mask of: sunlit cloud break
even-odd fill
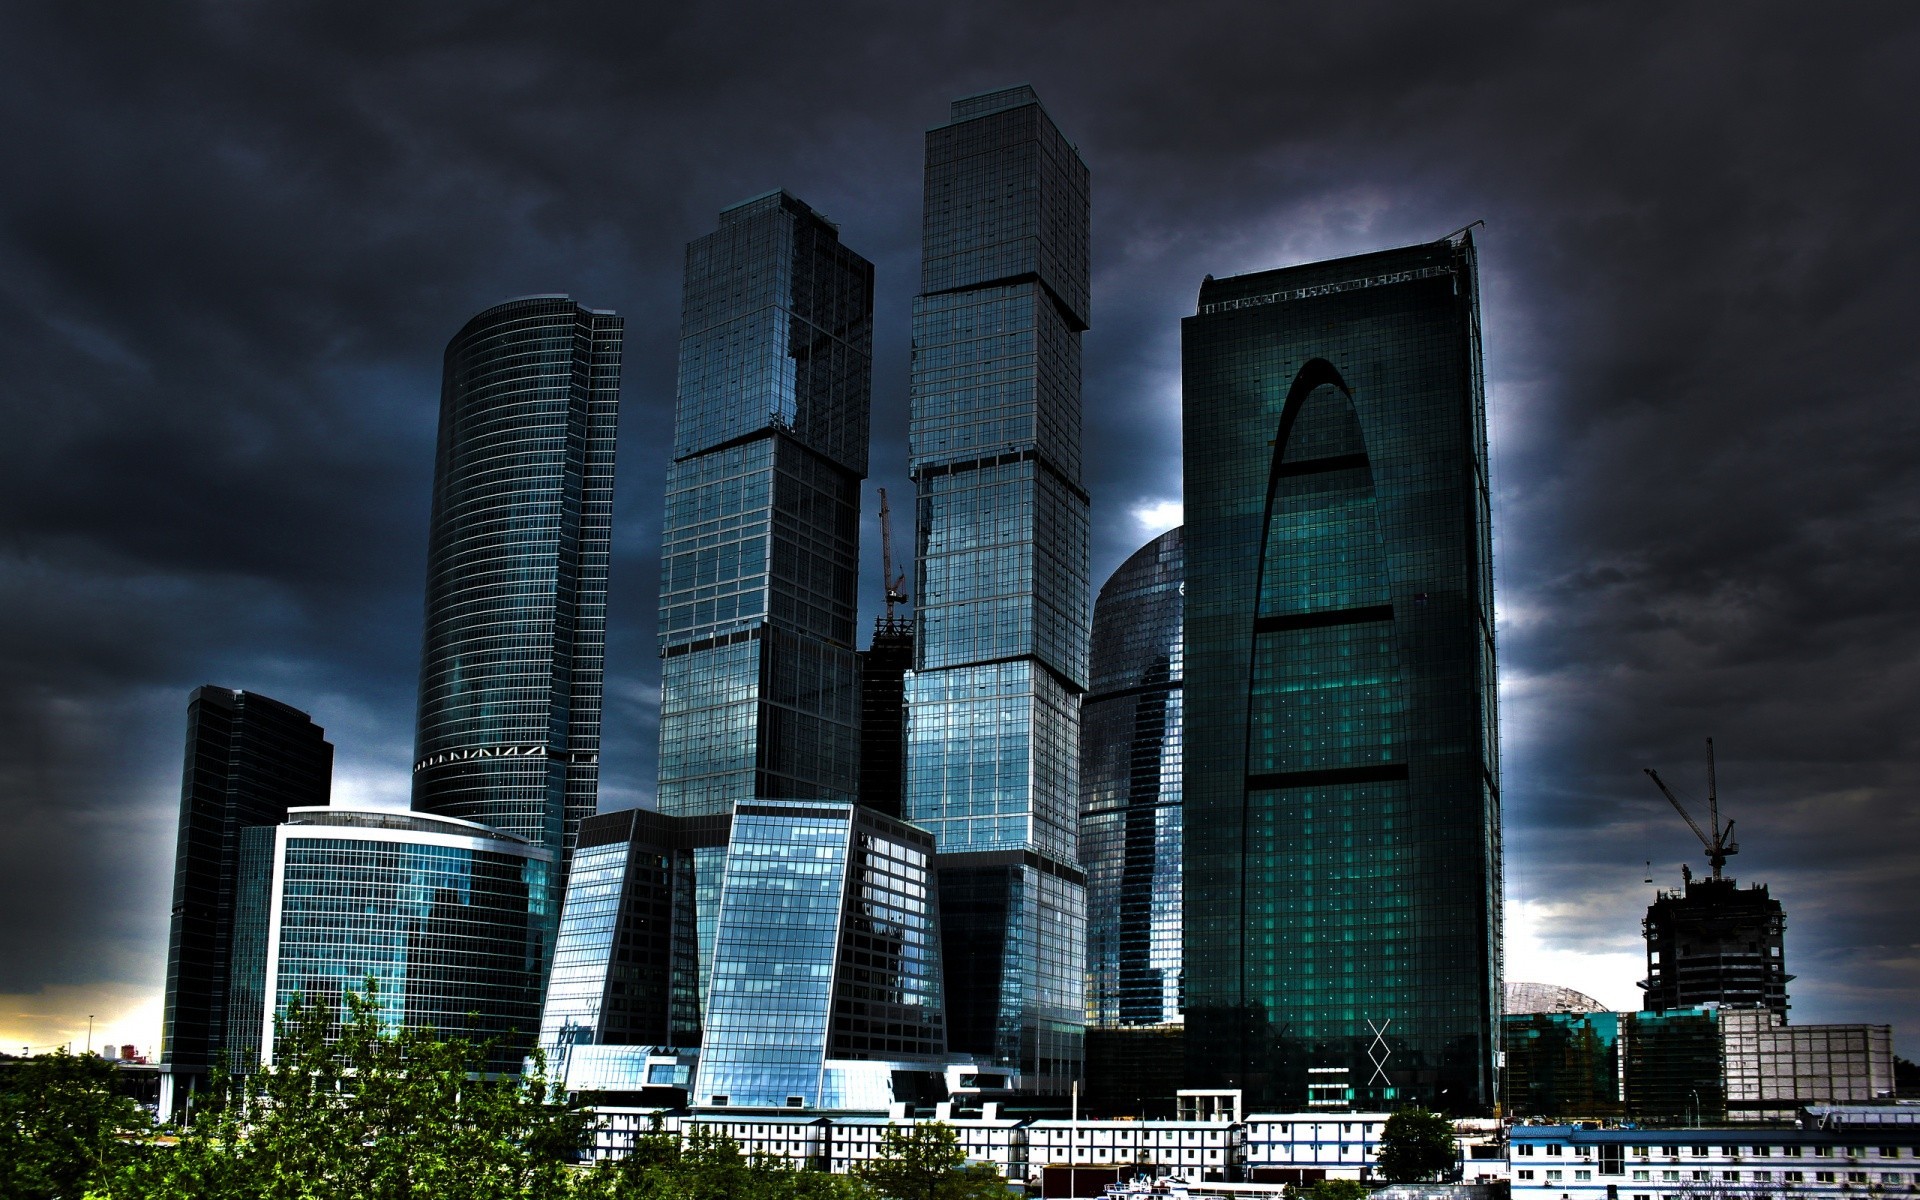
[[[1133,505],[1129,512],[1139,531],[1144,537],[1152,537],[1181,525],[1183,521],[1183,503],[1180,498],[1150,500]]]

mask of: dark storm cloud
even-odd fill
[[[904,456],[907,305],[915,288],[921,135],[957,94],[1031,80],[1092,166],[1095,194],[1094,329],[1086,336],[1086,481],[1095,501],[1094,585],[1157,529],[1134,515],[1178,499],[1178,328],[1201,278],[1434,238],[1480,218],[1499,521],[1511,888],[1548,946],[1634,953],[1645,858],[1669,884],[1690,836],[1637,771],[1648,764],[1696,794],[1700,737],[1719,738],[1724,796],[1747,849],[1732,865],[1785,900],[1800,1017],[1920,1021],[1920,919],[1912,916],[1916,589],[1914,134],[1906,64],[1920,60],[1914,16],[1890,6],[1280,5],[657,6],[324,4],[15,7],[0,15],[0,81],[10,145],[0,164],[0,337],[9,427],[0,449],[0,776],[10,836],[0,843],[0,997],[159,983],[183,699],[205,680],[260,690],[310,710],[340,745],[340,799],[404,801],[440,347],[473,311],[513,294],[561,291],[628,317],[608,690],[607,802],[636,804],[652,793],[652,592],[682,248],[728,202],[784,185],[827,213],[879,268],[873,485],[890,488],[900,546],[911,544]]]

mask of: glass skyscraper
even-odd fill
[[[1168,1109],[1181,1071],[1182,886],[1181,849],[1183,543],[1180,529],[1159,536],[1129,557],[1100,590],[1093,610],[1090,689],[1082,704],[1080,852],[1087,875],[1087,1099],[1099,1109],[1136,1112],[1151,1102]]]
[[[1474,246],[1466,234],[1429,244],[1207,282],[1183,327],[1186,595],[1184,915],[1188,1086],[1244,1088],[1248,1106],[1285,1109],[1309,1102],[1385,1106],[1415,1102],[1463,1114],[1491,1109],[1499,1030],[1501,853],[1489,495]]]
[[[606,594],[623,321],[612,313],[583,308],[562,295],[513,300],[481,312],[453,338],[446,349],[432,511],[412,806],[416,811],[475,821],[544,848],[554,856],[553,887],[560,888],[579,822],[597,809]]]
[[[659,623],[662,664],[657,803],[673,815],[725,813],[737,801],[760,797],[852,799],[859,788],[859,687],[854,645],[860,480],[866,475],[871,374],[873,269],[870,263],[840,244],[836,226],[783,190],[727,208],[716,231],[688,245],[673,456],[668,473]]]
[[[951,1047],[1002,1069],[1025,1091],[1063,1094],[1080,1072],[1083,1048],[1085,877],[1078,864],[1079,702],[1087,683],[1088,499],[1080,483],[1080,336],[1088,320],[1088,175],[1085,165],[1026,86],[954,101],[949,123],[929,131],[926,152],[921,291],[914,304],[909,469],[918,489],[915,668],[907,683],[906,818],[934,833],[940,851],[939,894],[949,978],[969,981],[949,996]]]
[[[243,831],[284,821],[290,808],[326,805],[329,799],[333,748],[306,713],[256,693],[203,685],[190,698],[161,1038],[161,1061],[168,1085],[164,1113],[171,1114],[174,1099],[211,1068],[233,1066],[225,1060],[240,847]]]
[[[248,829],[242,837],[235,943],[235,996],[227,1043],[234,1062],[271,1064],[276,1019],[295,997],[344,1012],[344,995],[375,980],[379,1013],[388,1027],[430,1028],[442,1037],[491,1044],[490,1069],[517,1073],[537,1034],[550,916],[545,908],[556,855],[544,847],[472,822],[407,812],[297,809],[281,825]]]

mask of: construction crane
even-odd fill
[[[1719,824],[1713,742],[1709,737],[1706,741],[1708,765],[1708,810],[1710,834],[1706,832],[1652,768],[1644,768],[1645,772],[1683,818],[1701,842],[1706,851],[1714,880],[1720,880],[1726,859],[1738,852],[1738,843],[1732,839],[1733,821],[1729,819],[1723,827]]]
[[[879,513],[882,540],[883,562],[883,579],[886,609],[885,620],[890,627],[894,622],[894,609],[896,604],[905,604],[909,598],[904,589],[905,573],[896,576],[894,572],[891,542],[890,509],[888,505],[886,489],[880,488],[879,493],[881,503]]]

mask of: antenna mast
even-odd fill
[[[883,580],[885,599],[885,621],[890,626],[895,623],[894,609],[896,604],[905,604],[909,598],[904,589],[905,573],[895,576],[891,546],[890,508],[888,504],[886,489],[879,488],[880,503],[879,516],[881,528],[883,559]]]

